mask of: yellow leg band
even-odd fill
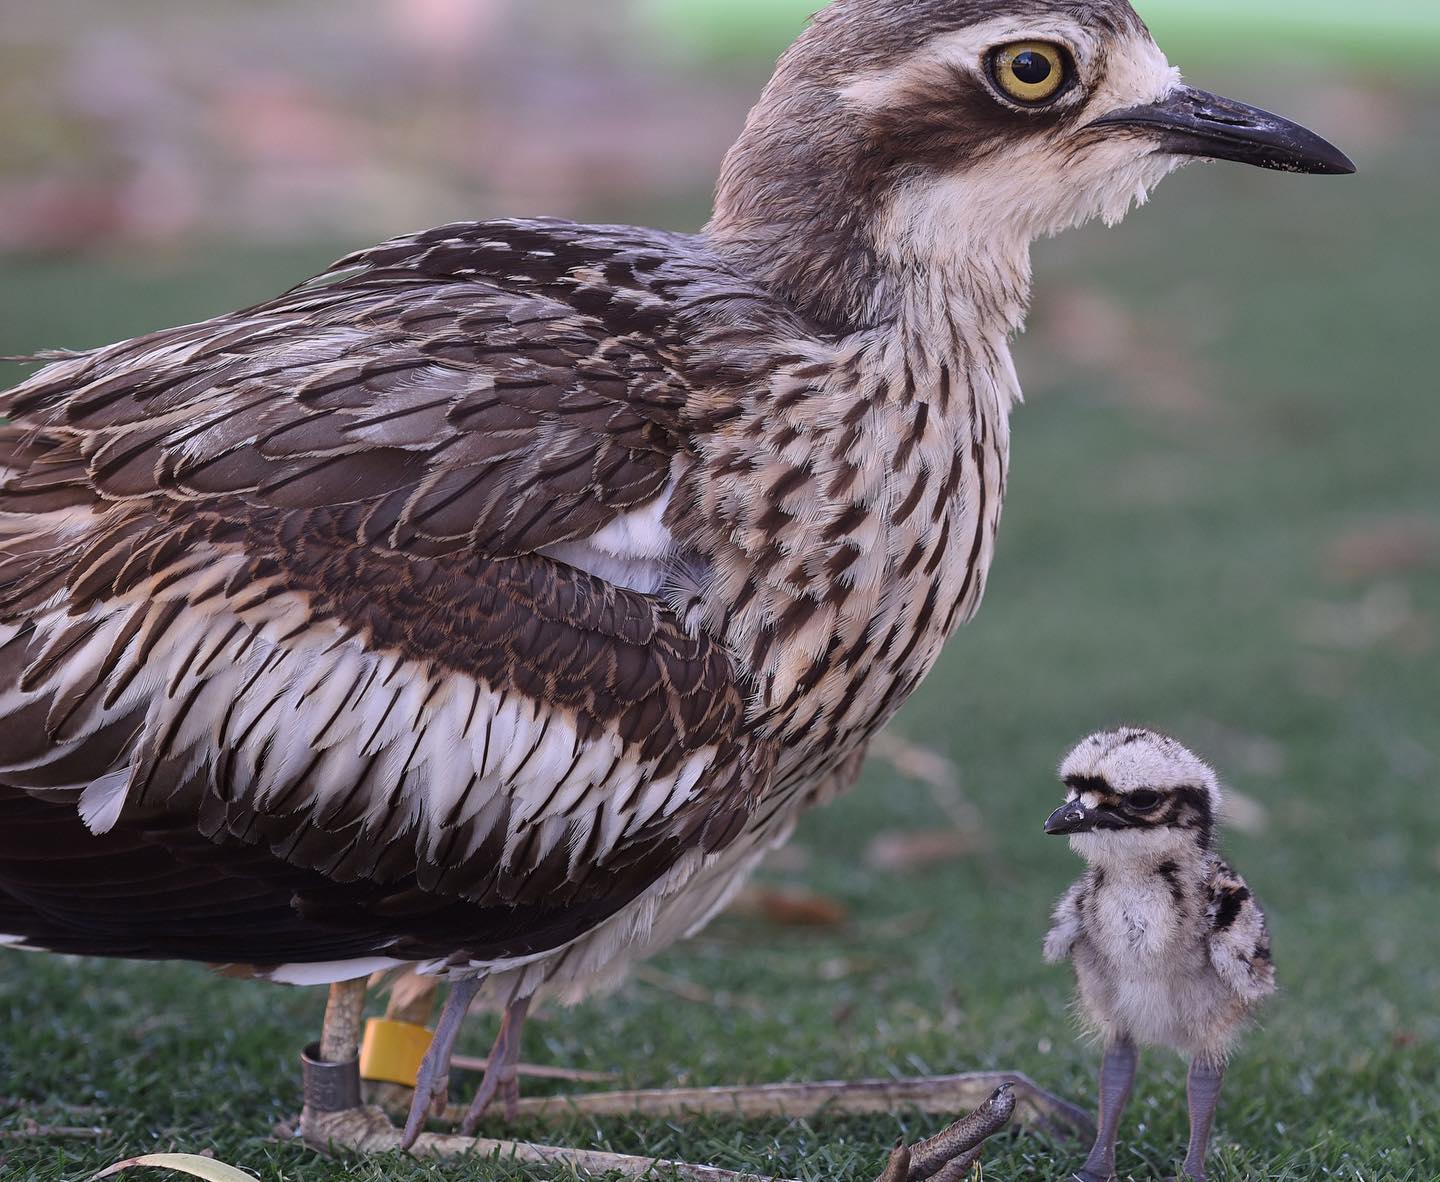
[[[387,1019],[371,1018],[366,1023],[360,1055],[360,1075],[365,1080],[390,1082],[414,1088],[421,1063],[432,1042],[432,1031],[423,1026]]]

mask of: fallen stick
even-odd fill
[[[78,1139],[100,1139],[107,1135],[107,1130],[97,1127],[61,1126],[43,1125],[28,1119],[20,1129],[0,1131],[0,1140],[20,1140],[57,1138]]]
[[[518,1076],[524,1077],[582,1083],[613,1083],[620,1077],[616,1073],[520,1063],[515,1066]],[[455,1054],[451,1060],[451,1068],[481,1072],[488,1068],[488,1059]]]
[[[678,1178],[686,1182],[772,1182],[763,1176],[729,1171],[709,1166],[599,1151],[555,1147],[526,1142],[423,1133],[409,1153],[422,1158],[475,1157],[564,1166],[585,1174],[619,1173],[637,1178],[656,1174]],[[370,1154],[400,1150],[401,1132],[379,1108],[364,1108],[329,1114],[306,1114],[301,1121],[301,1134],[308,1144],[323,1151],[341,1149]]]
[[[911,1110],[930,1115],[947,1116],[979,1107],[998,1086],[1014,1086],[1017,1125],[1084,1139],[1093,1136],[1094,1127],[1088,1112],[1041,1089],[1026,1076],[1015,1073],[970,1073],[914,1079],[842,1081],[623,1091],[522,1099],[516,1119],[553,1123],[575,1115],[675,1117],[689,1115],[733,1116],[745,1119],[779,1116],[806,1119],[821,1116],[864,1116]],[[451,1105],[444,1119],[458,1123],[465,1109]]]

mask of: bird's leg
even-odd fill
[[[359,1110],[362,1105],[359,1056],[367,980],[361,979],[331,984],[320,1041],[305,1048],[302,1058],[304,1105],[301,1117],[301,1132],[308,1137],[319,1122]]]
[[[485,1112],[497,1096],[503,1097],[507,1120],[513,1122],[517,1116],[520,1097],[517,1068],[521,1046],[521,1039],[530,1003],[530,998],[513,998],[505,1010],[498,1035],[489,1055],[485,1074],[480,1087],[460,1126],[462,1135],[471,1136]]]
[[[459,1032],[473,1000],[481,985],[479,978],[454,982],[451,986],[431,1044],[422,1062],[401,1144],[402,1149],[410,1149],[420,1135],[427,1113],[433,1106],[443,1110],[448,1098],[450,1063]]]
[[[1138,1061],[1138,1053],[1134,1043],[1126,1036],[1109,1045],[1104,1056],[1100,1079],[1099,1127],[1095,1143],[1083,1168],[1073,1176],[1081,1182],[1106,1182],[1115,1177],[1115,1150],[1120,1120],[1130,1096]]]
[[[320,1044],[320,1059],[326,1063],[346,1063],[358,1056],[361,1038],[363,1012],[368,984],[366,977],[331,985],[326,1008]]]
[[[1216,1111],[1225,1073],[1224,1065],[1204,1058],[1197,1058],[1192,1063],[1188,1074],[1187,1089],[1190,1120],[1190,1140],[1183,1169],[1185,1178],[1201,1182],[1206,1180],[1205,1164]]]

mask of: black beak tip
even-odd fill
[[[1316,174],[1327,175],[1355,175],[1358,170],[1352,159],[1340,149],[1332,144],[1323,141],[1330,154],[1323,159],[1318,152],[1316,158],[1318,166],[1313,170]]]
[[[1115,126],[1150,132],[1158,150],[1178,155],[1239,162],[1270,170],[1313,175],[1351,175],[1357,171],[1355,163],[1338,147],[1301,125],[1259,108],[1188,87],[1180,87],[1168,98],[1150,106],[1119,111],[1096,120],[1094,126]]]
[[[1047,835],[1067,835],[1084,830],[1089,816],[1088,811],[1078,802],[1069,802],[1054,811],[1045,822],[1044,831]]]
[[[1290,142],[1277,152],[1275,160],[1256,160],[1263,167],[1312,175],[1354,175],[1358,169],[1351,158],[1337,146],[1318,135],[1296,125],[1290,125],[1286,130],[1291,131]]]

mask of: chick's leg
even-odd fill
[[[1224,1065],[1198,1057],[1191,1065],[1187,1085],[1191,1132],[1187,1155],[1184,1165],[1184,1177],[1198,1182],[1206,1182],[1205,1163],[1225,1072]]]
[[[1134,1043],[1128,1037],[1117,1040],[1108,1046],[1105,1053],[1100,1078],[1100,1098],[1099,1127],[1096,1141],[1083,1168],[1073,1176],[1081,1182],[1106,1182],[1115,1177],[1115,1149],[1120,1120],[1130,1095],[1138,1063],[1138,1053]]]

